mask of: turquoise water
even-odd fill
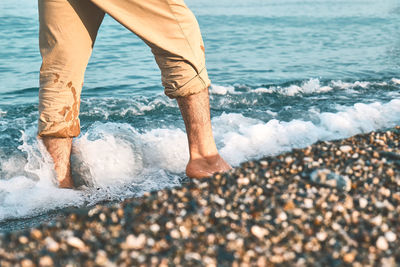
[[[205,43],[208,69],[213,85],[211,89],[211,107],[215,137],[221,153],[232,165],[237,166],[243,161],[284,152],[296,147],[304,147],[318,140],[327,140],[347,137],[355,134],[394,126],[400,122],[400,2],[394,0],[372,1],[285,0],[275,1],[229,1],[191,0],[186,2],[196,15],[202,30]],[[40,65],[37,35],[38,31],[37,2],[28,0],[15,1],[1,0],[0,5],[0,129],[0,221],[29,217],[66,207],[90,205],[105,200],[118,200],[170,186],[179,185],[184,178],[184,168],[188,159],[185,132],[176,103],[163,95],[159,71],[149,50],[142,41],[110,18],[106,17],[100,30],[91,60],[87,69],[81,107],[82,135],[74,141],[73,174],[88,185],[79,191],[57,189],[53,184],[54,176],[48,156],[35,138],[37,121],[38,72]]]

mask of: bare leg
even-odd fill
[[[219,154],[213,137],[210,116],[209,99],[208,90],[205,90],[199,93],[185,97],[177,97],[178,104],[180,108],[185,124],[188,138],[190,154],[190,159],[186,169],[187,176],[193,178],[204,178],[212,176],[215,172],[225,172],[232,168]]]
[[[54,166],[59,183],[59,187],[64,188],[73,188],[74,186],[73,181],[71,176],[70,161],[71,152],[72,146],[72,138],[64,138],[46,137],[42,137],[43,142],[54,162]]]

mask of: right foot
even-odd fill
[[[190,159],[190,160],[186,168],[186,175],[191,178],[198,179],[211,177],[214,174],[218,172],[226,172],[233,168],[218,154],[217,155],[196,159]]]
[[[71,177],[69,178],[65,178],[64,180],[60,181],[59,182],[59,188],[63,188],[70,189],[74,188],[74,184],[72,179]]]

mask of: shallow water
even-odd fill
[[[198,18],[205,42],[208,68],[213,84],[211,90],[211,107],[215,137],[221,153],[232,165],[237,166],[243,161],[280,153],[295,148],[307,146],[319,140],[331,140],[398,125],[400,121],[400,3],[394,0],[372,1],[285,0],[279,1],[229,1],[186,1]],[[54,177],[48,156],[36,139],[39,55],[37,37],[38,25],[35,1],[22,0],[17,4],[10,0],[1,0],[0,5],[0,144],[0,222],[36,216],[67,207],[80,207],[106,200],[116,201],[141,194],[146,191],[179,185],[185,177],[183,172],[189,156],[184,126],[176,103],[163,95],[158,70],[150,51],[140,40],[110,18],[106,18],[100,30],[92,58],[88,66],[82,97],[81,112],[82,134],[74,141],[73,174],[87,185],[76,191],[58,189],[53,185]]]

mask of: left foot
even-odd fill
[[[211,177],[214,174],[218,172],[226,172],[233,168],[218,154],[217,155],[205,157],[194,159],[190,159],[190,160],[186,168],[186,175],[191,178],[198,179]]]
[[[59,183],[59,188],[73,188],[74,186],[73,180],[71,176],[70,160],[72,145],[72,138],[43,137],[42,136],[42,141],[53,160],[57,179]]]

